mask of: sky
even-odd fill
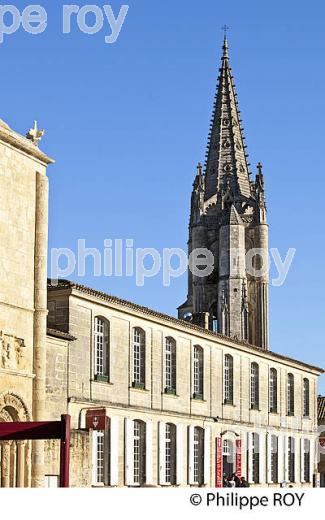
[[[322,0],[274,2],[248,1],[128,0],[129,9],[117,41],[111,45],[104,42],[110,32],[107,20],[98,34],[87,35],[80,31],[73,16],[70,34],[62,34],[62,6],[68,2],[42,0],[48,15],[48,26],[41,35],[29,35],[22,29],[5,37],[1,47],[0,118],[24,135],[36,118],[46,133],[40,147],[57,161],[48,171],[50,182],[50,213],[49,248],[68,248],[76,252],[78,239],[84,239],[86,246],[104,250],[104,239],[133,239],[135,248],[186,248],[191,191],[196,164],[204,161],[208,130],[220,59],[224,24],[229,26],[230,54],[252,170],[260,160],[264,167],[271,245],[284,257],[289,248],[296,248],[296,254],[284,285],[270,288],[270,349],[325,368],[324,344],[322,327],[325,317],[324,290],[324,135],[325,97],[324,27],[325,5]],[[137,287],[135,277],[95,277],[89,261],[84,278],[74,273],[69,278],[92,287],[175,316],[176,308],[186,300],[187,275],[172,280],[169,287],[162,287],[162,275],[146,280],[143,287]],[[109,2],[117,16],[122,2]],[[22,11],[29,2],[10,2]],[[322,376],[318,392],[325,394],[325,380]],[[90,2],[74,0],[81,7]]]

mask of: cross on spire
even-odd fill
[[[230,28],[230,27],[225,24],[221,29],[224,31],[224,37],[226,40],[227,36],[227,33]]]

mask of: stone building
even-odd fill
[[[317,379],[324,370],[270,351],[268,345],[268,278],[262,264],[267,247],[267,230],[263,174],[260,164],[255,182],[250,181],[238,109],[228,55],[228,44],[225,39],[205,173],[199,165],[192,196],[189,251],[204,247],[212,250],[215,260],[214,272],[206,279],[189,275],[188,301],[181,307],[177,319],[66,280],[46,284],[48,202],[46,168],[52,161],[37,146],[42,133],[35,127],[24,138],[0,122],[0,267],[0,341],[1,354],[0,377],[0,421],[57,420],[63,412],[72,416],[71,454],[71,485],[79,486],[221,486],[223,474],[230,475],[234,472],[245,477],[255,486],[278,486],[284,481],[300,486],[311,486],[317,469]],[[59,449],[57,440],[32,443],[0,442],[1,486],[57,486],[59,472]],[[254,265],[261,275],[253,275],[243,258],[253,247],[262,252]]]
[[[221,471],[221,459],[227,475],[236,470],[257,485],[276,485],[285,480],[299,485],[311,485],[315,471],[317,379],[322,370],[214,332],[68,281],[61,280],[58,285],[48,287],[49,327],[62,333],[52,331],[47,343],[47,382],[48,418],[53,419],[67,412],[71,414],[74,433],[72,441],[72,485],[163,485],[221,485],[215,479],[216,471]],[[108,419],[107,431],[98,431],[87,423],[87,413],[98,417],[102,412]],[[53,460],[53,446],[47,446],[46,475],[58,475],[58,460]],[[75,339],[61,338],[60,334],[71,334]]]

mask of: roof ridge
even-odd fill
[[[51,284],[50,278],[48,281],[48,290],[72,289],[97,297],[105,301],[109,301],[113,303],[117,303],[130,308],[165,320],[173,323],[177,325],[181,325],[187,328],[209,336],[249,348],[255,352],[269,354],[274,357],[284,360],[294,362],[308,368],[319,371],[323,374],[325,371],[321,368],[268,350],[264,350],[259,347],[244,341],[229,337],[204,328],[190,322],[176,318],[167,314],[149,308],[120,298],[89,287],[81,284],[64,279],[60,279],[57,284]]]

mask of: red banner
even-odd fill
[[[222,439],[223,438],[220,437],[216,438],[216,486],[217,488],[221,488],[223,484],[223,473],[222,475],[223,470],[222,465],[223,467],[222,460]]]
[[[236,473],[239,478],[243,477],[242,476],[242,458],[241,460],[242,453],[241,455],[242,447],[242,441],[239,439],[237,439],[236,442]]]

